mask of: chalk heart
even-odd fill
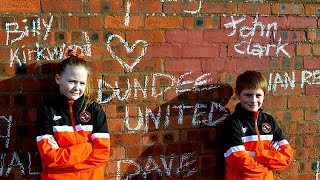
[[[112,34],[114,35],[110,35],[107,41],[107,48],[111,56],[117,60],[123,68],[130,72],[132,72],[133,68],[137,65],[145,54],[148,46],[147,42],[143,40],[139,40],[135,41],[133,45],[130,48],[127,42],[120,36],[116,34]],[[137,57],[132,64],[128,64],[121,58],[115,54],[110,45],[110,43],[114,38],[118,38],[125,47],[125,49],[127,54],[132,53],[136,46],[141,43],[142,44],[143,44],[140,56]]]

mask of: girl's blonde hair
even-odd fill
[[[74,53],[73,50],[69,50],[68,53],[69,57],[63,60],[59,63],[58,70],[58,74],[60,75],[64,72],[65,72],[67,66],[80,66],[84,67],[87,71],[88,74],[87,81],[84,94],[84,102],[83,100],[84,107],[83,112],[92,102],[96,102],[95,101],[91,95],[91,89],[92,89],[90,80],[89,75],[91,75],[91,71],[89,67],[88,62],[84,60],[83,54],[81,54],[79,55]]]

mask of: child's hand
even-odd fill
[[[255,158],[256,156],[256,152],[254,151],[246,151],[249,155],[250,157]]]
[[[48,140],[48,142],[51,146],[52,149],[58,149],[59,147],[59,146],[56,141],[53,137],[50,137]]]
[[[272,141],[269,146],[269,148],[270,150],[279,151],[280,149],[279,145],[277,141]]]

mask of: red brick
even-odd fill
[[[14,1],[8,0],[2,0],[1,3],[0,12],[5,13],[41,13],[41,9],[40,5],[41,5],[40,1],[36,0],[18,0]]]
[[[287,133],[290,134],[295,134],[299,135],[306,134],[310,134],[317,133],[319,131],[319,127],[314,123],[310,122],[311,123],[297,124],[291,124],[289,125],[289,129]],[[314,146],[319,145],[318,141],[316,141],[320,138],[316,139],[315,138],[317,137],[311,136],[309,141],[304,141],[303,144],[304,147]]]
[[[125,17],[121,16],[106,16],[104,20],[104,28],[110,29],[115,28],[138,28],[143,26],[143,21],[142,16],[130,16],[129,26],[126,26],[125,23]]]
[[[269,23],[270,25],[274,23],[278,24],[277,25],[277,29],[279,30],[288,28],[287,27],[287,21],[288,21],[287,17],[277,16],[258,16],[258,22],[260,22],[267,27]],[[254,18],[250,21],[252,21],[250,25],[249,23],[249,26],[252,26],[252,23],[255,17],[251,17]],[[273,30],[273,28],[270,29]]]
[[[289,6],[290,6],[289,4],[281,3],[282,4],[278,3],[273,3],[272,6],[272,13],[275,14],[287,14],[288,12]]]
[[[183,28],[186,29],[190,30],[193,29],[203,29],[203,18],[199,17],[185,17],[183,23]],[[197,21],[201,22],[201,23],[197,25]]]
[[[238,6],[238,13],[241,14],[271,14],[271,9],[269,4],[265,3],[255,3],[252,2],[248,3],[239,3]]]
[[[297,55],[301,55],[306,56],[313,54],[311,52],[311,45],[309,44],[298,44],[297,47]]]
[[[182,57],[191,58],[202,58],[215,57],[219,55],[219,49],[217,46],[207,45],[195,45],[192,44],[188,45],[184,45],[182,48]]]
[[[165,41],[164,35],[163,32],[162,32],[158,30],[152,30],[148,31],[145,30],[141,31],[127,31],[126,34],[126,39],[128,43],[133,43],[138,40],[143,40],[148,42],[149,43],[161,43]]]
[[[318,109],[309,109],[305,111],[305,120],[318,120],[320,116],[320,110]]]
[[[268,69],[268,59],[262,58],[242,58],[240,59],[236,59],[236,69],[239,71],[244,71],[249,69],[254,70],[264,70]]]
[[[163,43],[161,44],[156,44],[148,47],[145,57],[147,58],[151,58],[168,57],[175,57],[177,58],[182,56],[182,49],[181,45],[168,43]]]
[[[181,28],[182,26],[182,18],[178,16],[149,16],[145,18],[145,28]]]
[[[289,122],[291,123],[295,121],[301,122],[303,119],[302,115],[303,113],[302,111],[296,110],[288,110],[284,111],[275,111],[273,114],[274,117],[279,123],[280,121]]]
[[[237,42],[238,37],[239,38],[237,34],[233,36],[228,36],[229,32],[230,34],[232,30],[208,30],[210,31],[205,31],[203,34],[203,38],[204,42],[209,43],[224,43]]]
[[[115,13],[124,12],[126,8],[124,1],[105,0],[101,1],[100,0],[100,4],[95,1],[91,1],[91,6],[97,8],[95,9],[99,12],[110,13]]]
[[[204,28],[207,29],[219,29],[220,27],[220,17],[215,16],[213,17],[205,17],[204,20]]]
[[[129,145],[133,145],[138,143],[141,142],[141,138],[139,134],[111,134],[111,144],[115,147],[124,145],[124,144],[128,146]]]
[[[144,1],[138,0],[140,1],[133,1],[131,2],[131,6],[130,13],[140,13],[144,14],[149,13],[161,13],[162,11],[162,5],[160,1],[154,0]]]
[[[320,84],[314,84],[312,85],[307,85],[306,88],[306,95],[319,95],[320,93],[319,94],[320,90]]]
[[[289,172],[294,173],[298,172],[299,168],[299,163],[297,162],[291,162],[289,166],[289,167],[286,168],[284,172],[285,173],[291,173]]]
[[[196,142],[193,143],[189,142],[190,143],[185,143],[169,144],[167,145],[165,150],[166,152],[166,154],[170,154],[175,153],[180,154],[194,152],[199,152],[200,150],[200,143]]]
[[[109,118],[108,123],[108,128],[110,132],[123,132],[125,129],[124,124],[124,120],[122,119],[111,119],[110,116],[111,118],[110,114],[107,114],[108,118]]]
[[[231,2],[203,2],[202,8],[201,12],[204,13],[223,14],[233,14],[237,12],[237,4],[233,2],[229,1]]]
[[[202,43],[203,41],[203,36],[204,32],[202,31],[191,30],[189,31],[175,30],[173,31],[167,31],[166,33],[165,40],[168,42],[185,43]]]
[[[64,12],[73,13],[77,13],[82,12],[83,8],[82,10],[82,3],[78,3],[80,2],[76,0],[64,0],[62,4],[61,5],[61,9],[60,11]]]
[[[209,155],[205,156],[202,156],[200,157],[200,161],[201,167],[212,168],[212,169],[217,167],[215,166],[218,166],[217,161],[218,161],[216,155]]]
[[[284,97],[268,97],[266,98],[265,99],[263,104],[263,108],[270,109],[277,109],[281,108],[282,109],[287,107],[287,99]]]
[[[288,107],[291,108],[301,108],[312,107],[316,107],[319,103],[319,102],[318,98],[316,98],[312,96],[303,96],[301,97],[289,97],[288,100]]]
[[[310,42],[320,41],[320,31],[315,31],[317,30],[308,32],[307,33],[308,40],[312,41]]]
[[[291,28],[316,28],[317,26],[317,18],[309,17],[295,17],[289,16],[288,19],[288,27]]]
[[[14,92],[20,90],[19,84],[19,80],[17,79],[1,79],[0,82],[1,80],[0,91],[3,92]]]
[[[127,158],[142,157],[154,156],[158,156],[164,154],[164,151],[162,145],[144,146],[140,145],[138,146],[132,146],[127,148]]]
[[[320,55],[320,44],[313,44],[312,47],[312,54],[315,55]]]
[[[219,72],[234,72],[236,69],[236,60],[229,58],[231,59],[223,58],[209,58],[211,59],[207,59],[200,62],[202,62],[202,70],[204,71],[208,71],[213,70]]]
[[[112,147],[110,153],[110,160],[112,160],[125,159],[126,154],[125,152],[125,148],[123,147]]]
[[[291,43],[292,42],[302,42],[306,41],[306,36],[304,31],[282,31],[282,30],[277,32],[277,37],[275,38],[279,39],[281,36],[281,42]]]
[[[304,60],[304,68],[309,69],[307,70],[312,71],[313,69],[315,70],[320,68],[320,58],[312,57],[306,57]]]
[[[312,159],[314,157],[316,157],[316,153],[315,155],[316,152],[314,148],[302,148],[304,149],[299,149],[295,150],[295,159],[299,160]]]
[[[180,1],[182,2],[169,1],[165,1],[163,5],[164,13],[187,13],[184,11],[194,11],[198,10],[199,4],[199,2],[186,2]]]
[[[305,4],[305,13],[308,15],[319,15],[320,13],[320,5],[318,4]]]

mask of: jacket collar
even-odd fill
[[[243,108],[240,103],[238,103],[235,108],[235,112],[237,115],[238,116],[245,118],[249,120],[254,120],[254,112],[249,111]],[[258,120],[260,116],[262,111],[262,110],[263,109],[259,108],[259,113]]]
[[[57,103],[63,107],[66,108],[70,107],[69,106],[69,99],[68,99],[64,96],[59,93],[59,95],[57,99]],[[74,101],[72,106],[74,110],[78,111],[82,106],[84,102],[84,95],[81,96],[81,97]]]

